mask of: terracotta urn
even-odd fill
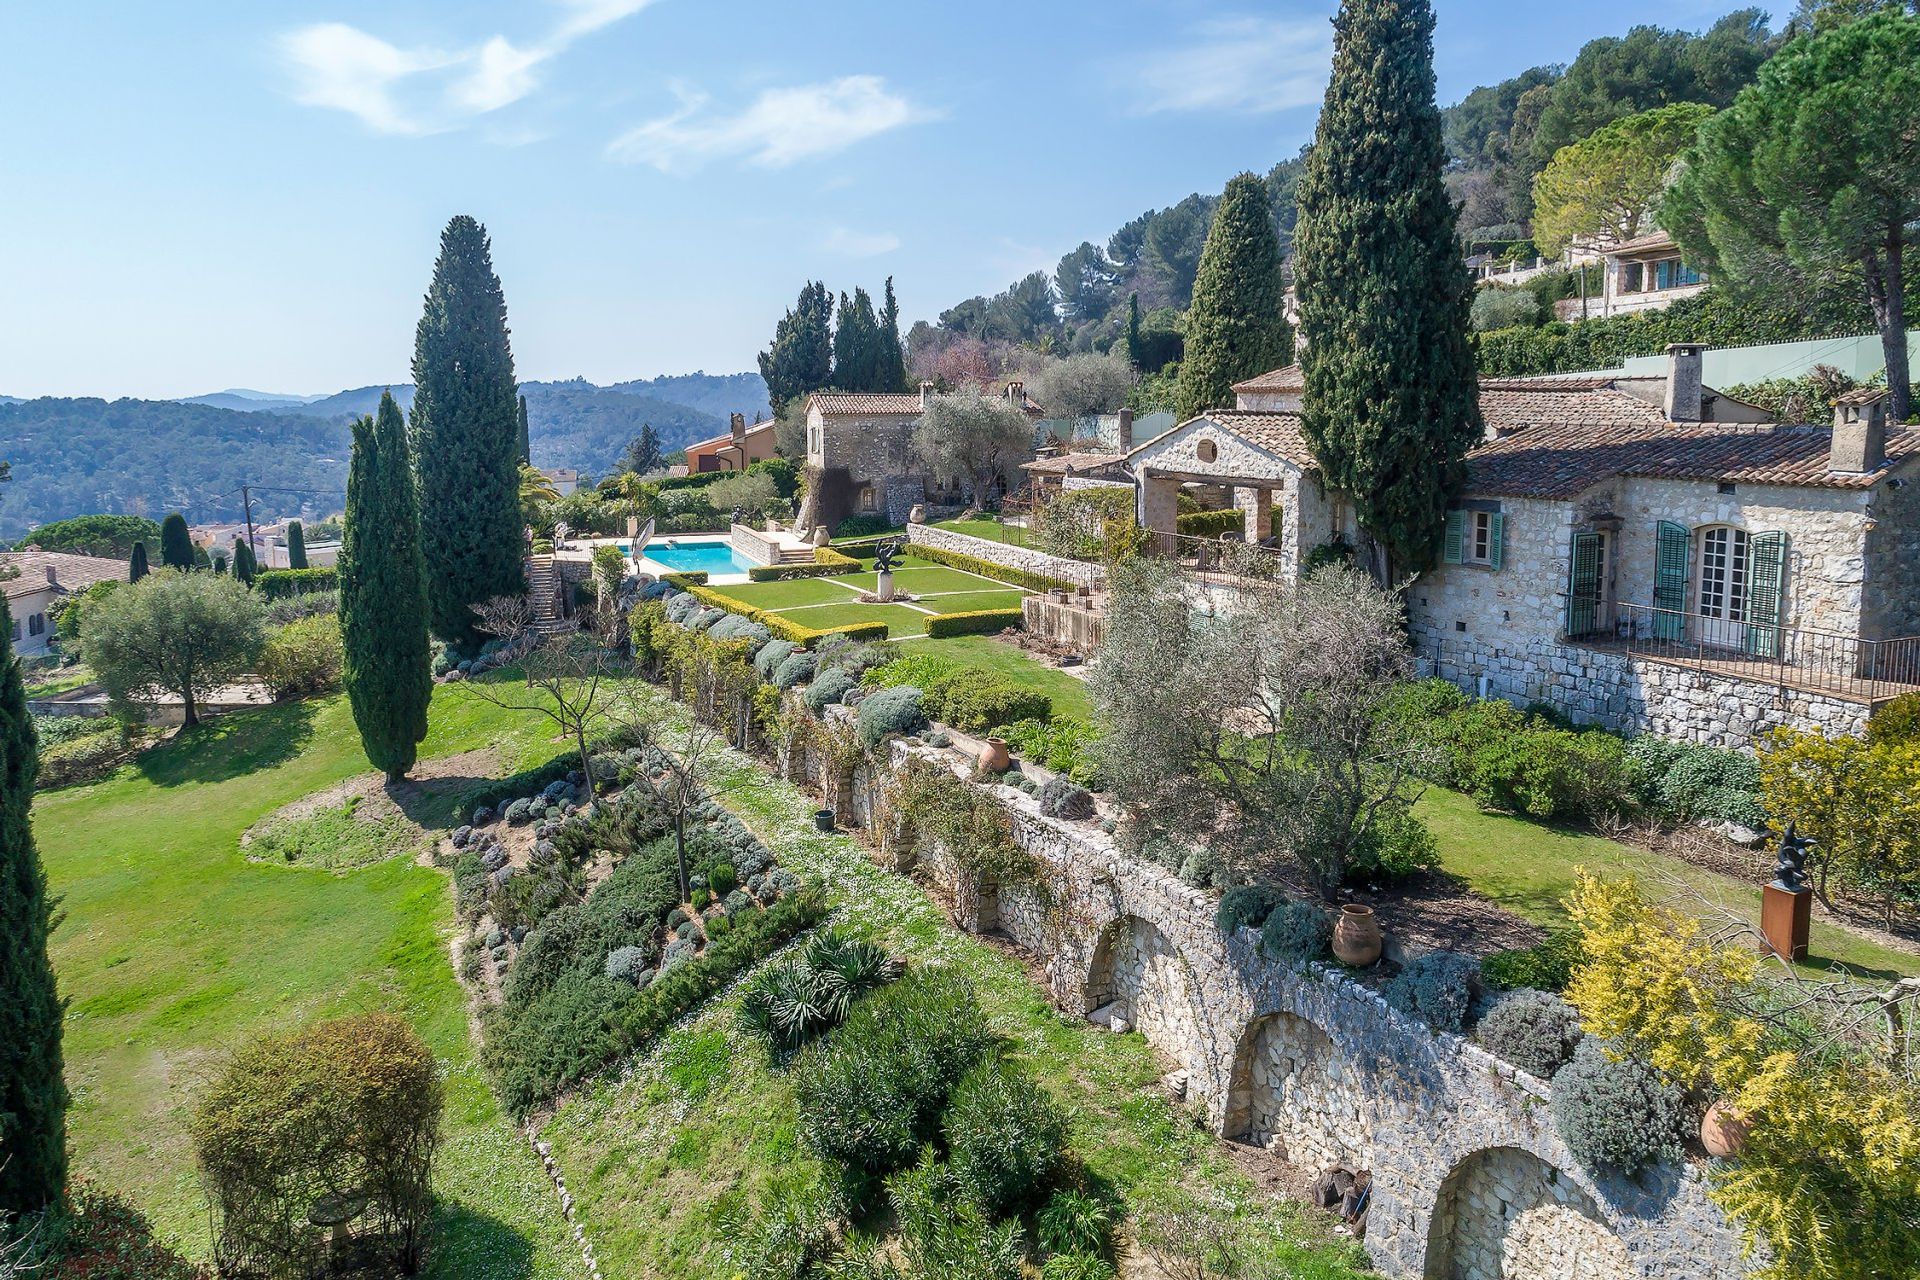
[[[985,739],[977,759],[978,770],[983,773],[998,773],[1007,769],[1011,762],[1008,744],[1004,739],[990,737]]]
[[[1342,964],[1353,967],[1368,967],[1379,959],[1382,949],[1382,935],[1371,907],[1358,904],[1345,904],[1342,909],[1333,929],[1332,949],[1335,956]]]
[[[1751,1124],[1724,1101],[1716,1101],[1708,1108],[1701,1121],[1700,1140],[1703,1147],[1711,1157],[1722,1159],[1737,1155],[1744,1146]]]

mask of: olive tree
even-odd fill
[[[210,692],[231,684],[250,671],[264,644],[266,631],[265,605],[241,582],[229,576],[162,568],[137,582],[125,584],[95,603],[82,622],[81,645],[117,715],[128,718],[139,708],[154,706],[169,694],[181,699],[185,726],[198,724],[200,703]]]
[[[1092,681],[1094,699],[1111,729],[1102,741],[1102,772],[1127,812],[1132,839],[1163,838],[1210,847],[1238,876],[1272,880],[1296,866],[1324,899],[1333,900],[1351,867],[1418,824],[1410,812],[1427,749],[1414,727],[1383,713],[1396,685],[1413,675],[1400,599],[1350,567],[1328,566],[1287,591],[1265,578],[1257,552],[1231,550],[1228,582],[1201,586],[1162,562],[1136,559],[1115,568],[1107,634]]]
[[[1000,398],[985,396],[976,389],[968,389],[929,400],[914,435],[914,449],[923,466],[940,481],[969,484],[974,504],[983,504],[995,478],[1011,478],[1017,465],[1033,455],[1034,427],[1022,408]]]

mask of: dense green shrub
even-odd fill
[[[1112,1280],[1116,1273],[1112,1265],[1103,1258],[1077,1253],[1056,1253],[1046,1259],[1040,1270],[1041,1280]]]
[[[1217,510],[1204,510],[1181,514],[1176,517],[1176,530],[1179,534],[1192,537],[1215,538],[1230,534],[1241,534],[1245,531],[1246,513],[1236,507]]]
[[[256,574],[253,585],[256,592],[270,600],[337,590],[338,585],[336,569],[328,567],[299,569],[279,569],[262,571]]]
[[[1879,706],[1869,718],[1866,734],[1867,740],[1874,745],[1910,743],[1920,740],[1920,692],[1902,694]]]
[[[1760,772],[1756,759],[1736,750],[1665,740],[1649,734],[1639,736],[1627,744],[1627,755],[1637,771],[1637,783],[1644,803],[1665,821],[1680,822],[1701,820],[1734,822],[1756,830],[1766,829],[1766,813],[1760,802]]]
[[[344,649],[339,621],[336,615],[319,615],[287,624],[270,632],[258,662],[258,673],[279,699],[331,692],[340,689],[344,660]]]
[[[1082,821],[1094,816],[1095,808],[1091,794],[1083,787],[1064,777],[1055,777],[1044,783],[1039,798],[1042,815],[1062,821]]]
[[[874,944],[833,932],[811,939],[797,955],[756,972],[745,986],[737,1018],[742,1028],[777,1052],[791,1051],[813,1037],[843,1022],[857,999],[895,976],[884,951]]]
[[[1477,1025],[1477,1038],[1489,1050],[1505,1060],[1541,1078],[1549,1079],[1569,1060],[1582,1037],[1579,1014],[1568,1002],[1553,994],[1532,988],[1509,992],[1494,1003]]]
[[[1437,842],[1424,822],[1406,806],[1386,806],[1377,812],[1374,822],[1356,842],[1349,856],[1344,878],[1346,884],[1382,885],[1394,883],[1437,867],[1440,862]]]
[[[1490,988],[1501,990],[1535,989],[1557,993],[1565,989],[1580,953],[1580,936],[1578,930],[1552,930],[1542,942],[1531,947],[1499,951],[1485,958],[1481,970],[1482,980]]]
[[[1111,1257],[1114,1208],[1110,1201],[1100,1196],[1070,1187],[1064,1187],[1055,1191],[1035,1217],[1036,1234],[1042,1247],[1052,1254],[1077,1255],[1099,1261]]]
[[[997,633],[1008,628],[1017,628],[1023,625],[1024,617],[1022,608],[1013,607],[938,614],[928,617],[924,625],[925,634],[931,638],[945,638],[964,635]]]
[[[800,646],[793,642],[783,639],[773,639],[757,651],[753,659],[753,665],[757,673],[764,682],[772,682],[775,672],[785,660],[799,650]]]
[[[794,1064],[793,1076],[803,1144],[818,1157],[876,1177],[905,1166],[934,1134],[952,1088],[986,1053],[992,1041],[983,1014],[963,976],[947,969],[912,973],[855,1004],[845,1023],[828,1037],[805,1048]]]
[[[1595,1036],[1581,1041],[1569,1062],[1552,1077],[1551,1104],[1557,1127],[1575,1157],[1590,1171],[1612,1170],[1630,1176],[1647,1165],[1681,1158],[1685,1107],[1684,1092],[1663,1080],[1648,1062],[1615,1051]]]
[[[1216,924],[1222,935],[1232,938],[1241,927],[1261,928],[1270,914],[1286,900],[1285,895],[1273,885],[1258,884],[1235,887],[1226,891],[1216,912]]]
[[[837,668],[830,668],[817,676],[802,695],[807,706],[816,712],[821,711],[828,705],[840,702],[848,692],[857,686],[858,682],[852,674]]]
[[[991,1219],[1022,1211],[1035,1202],[1052,1180],[1064,1157],[1066,1117],[1048,1094],[1012,1062],[988,1058],[962,1077],[949,1100],[943,1127],[952,1170],[961,1191]]]
[[[1005,739],[1014,754],[1068,777],[1082,786],[1096,786],[1099,778],[1097,744],[1102,735],[1097,725],[1081,717],[1057,716],[1049,720],[1023,719],[1012,724],[998,726],[999,735]]]
[[[792,652],[777,665],[770,682],[778,689],[784,690],[792,688],[812,678],[815,669],[814,656],[804,651]]]
[[[924,686],[923,707],[929,716],[970,734],[1026,720],[1048,720],[1053,706],[1048,695],[976,668],[964,667],[936,676]]]
[[[1389,1003],[1403,1012],[1421,1018],[1437,1030],[1457,1032],[1462,1030],[1471,1007],[1480,965],[1472,957],[1453,951],[1433,951],[1413,959],[1382,987],[1382,994]]]
[[[922,650],[899,654],[882,664],[867,671],[862,678],[864,684],[880,688],[904,685],[913,685],[923,690],[936,681],[963,669],[963,664],[935,653]]]
[[[886,533],[895,527],[885,516],[874,514],[856,514],[844,518],[835,528],[833,536],[836,540],[867,537]]]
[[[1281,903],[1269,913],[1262,928],[1261,938],[1262,952],[1270,958],[1296,965],[1324,959],[1329,953],[1332,936],[1332,924],[1326,912],[1316,904],[1300,901]]]
[[[1541,323],[1546,315],[1539,298],[1529,289],[1496,285],[1481,287],[1474,292],[1471,310],[1471,327],[1476,334],[1519,327],[1533,327]]]
[[[877,691],[861,701],[856,712],[857,725],[861,740],[870,749],[878,747],[888,736],[909,734],[917,731],[928,722],[922,707],[921,691],[911,686],[902,685]]]
[[[1021,1280],[1024,1249],[1018,1222],[993,1223],[987,1214],[964,1193],[953,1170],[935,1160],[929,1148],[914,1167],[889,1178],[886,1189],[899,1227],[902,1251],[915,1280],[966,1276],[967,1280]]]

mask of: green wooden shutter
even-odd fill
[[[1654,636],[1666,640],[1678,640],[1684,637],[1687,583],[1692,550],[1691,532],[1686,526],[1670,521],[1661,520],[1657,527],[1654,585]]]
[[[1489,566],[1495,570],[1502,569],[1504,560],[1504,512],[1494,512],[1490,517]]]
[[[1446,517],[1443,548],[1443,562],[1449,564],[1461,564],[1464,559],[1465,527],[1465,511],[1458,509],[1448,510]]]
[[[1566,624],[1567,638],[1575,639],[1593,635],[1598,628],[1600,536],[1597,532],[1574,533],[1571,542]]]
[[[1749,541],[1750,580],[1745,645],[1747,652],[1767,658],[1778,658],[1782,651],[1782,626],[1784,614],[1784,583],[1786,534],[1777,531],[1754,534]]]

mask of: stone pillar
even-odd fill
[[[1234,504],[1245,515],[1245,539],[1250,544],[1256,544],[1269,537],[1272,491],[1263,487],[1235,487],[1233,491]]]
[[[1140,525],[1152,535],[1151,541],[1155,550],[1168,554],[1174,551],[1174,537],[1177,527],[1179,480],[1148,471],[1142,474],[1139,481],[1137,518]]]

